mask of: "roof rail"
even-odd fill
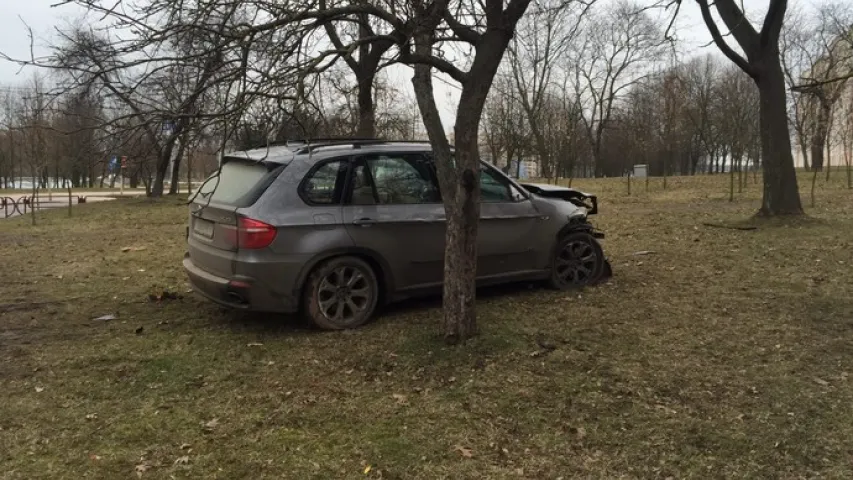
[[[358,148],[363,145],[371,145],[389,143],[388,141],[379,139],[333,139],[335,140],[321,141],[317,143],[308,143],[294,152],[297,154],[301,154],[310,153],[317,148],[333,146],[351,145],[355,148]]]
[[[289,145],[299,146],[308,145],[316,143],[321,144],[327,144],[340,142],[345,143],[349,143],[356,140],[359,141],[379,141],[375,138],[365,137],[320,137],[316,138],[288,139],[287,140],[271,141],[261,142],[253,145],[245,150],[250,150],[276,146],[291,146]]]
[[[327,141],[322,141],[315,144],[309,143],[295,151],[294,154],[301,154],[310,153],[317,148],[333,146],[339,146],[350,145],[356,149],[362,146],[384,144],[419,144],[430,145],[431,142],[427,140],[394,140],[372,139],[334,139]]]

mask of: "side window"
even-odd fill
[[[436,203],[441,202],[437,186],[433,176],[431,167],[427,159],[419,155],[392,154],[390,155],[373,155],[364,158],[356,164],[352,178],[352,203],[361,205],[378,204],[413,204]]]
[[[493,169],[481,164],[480,176],[481,198],[481,202],[519,202],[525,200],[527,197]]]
[[[511,202],[516,201],[513,197],[510,185],[505,179],[498,177],[495,172],[485,166],[481,166],[480,176],[481,202]]]
[[[318,168],[309,173],[302,185],[301,192],[304,198],[308,203],[322,205],[331,205],[340,203],[343,179],[346,172],[346,161],[337,160],[325,163]]]
[[[351,203],[357,205],[374,205],[378,203],[373,185],[367,166],[364,161],[358,161],[355,166],[351,178]]]

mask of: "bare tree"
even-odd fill
[[[575,90],[583,107],[583,119],[592,156],[592,170],[595,176],[624,173],[620,171],[605,172],[600,158],[605,131],[609,127],[616,102],[631,87],[647,76],[664,51],[665,42],[663,34],[645,9],[637,4],[624,0],[610,6],[604,12],[592,16],[582,32],[582,43],[576,53],[567,57],[570,63],[569,74],[573,77]]]
[[[415,6],[416,28],[412,31],[413,45],[403,44],[402,60],[414,63],[413,85],[426,129],[433,147],[447,219],[444,288],[444,336],[450,342],[462,341],[477,333],[475,296],[475,285],[477,258],[477,237],[479,218],[479,161],[478,138],[481,117],[492,82],[518,23],[531,0],[510,0],[505,8],[500,1],[476,2],[459,2],[457,9],[451,9],[446,0]],[[454,130],[455,152],[451,151],[435,100],[432,82],[433,67],[448,74],[462,86]],[[445,21],[453,35],[473,51],[469,70],[464,71],[434,54],[436,45],[441,40],[437,29]]]
[[[376,118],[374,97],[375,77],[379,71],[382,58],[394,45],[393,36],[380,36],[376,30],[382,27],[382,22],[378,21],[365,12],[359,12],[350,17],[324,23],[324,27],[330,41],[341,53],[346,64],[355,76],[357,87],[357,112],[358,118],[356,135],[362,137],[374,137],[376,133]],[[328,8],[325,0],[320,0],[320,9]]]
[[[814,26],[805,13],[799,9],[791,8],[786,15],[788,19],[780,37],[780,49],[782,66],[791,94],[788,108],[789,114],[789,120],[793,126],[799,151],[803,159],[803,166],[807,169],[811,169],[811,163],[809,159],[809,145],[813,137],[812,131],[814,126],[815,97],[797,87],[820,56],[820,43],[812,33]]]
[[[755,111],[759,108],[756,88],[749,78],[740,69],[726,68],[718,88],[720,115],[727,120],[722,127],[723,131],[721,136],[729,155],[728,164],[730,180],[730,201],[734,201],[735,187],[736,182],[740,193],[743,188],[743,175],[744,165],[749,163],[749,157],[750,147],[758,133]],[[737,183],[735,180],[737,173]]]
[[[529,129],[525,119],[523,108],[514,92],[514,81],[510,75],[498,73],[484,109],[483,133],[492,163],[503,168],[506,173],[518,175],[519,162],[529,144]],[[514,171],[512,161],[516,161]]]
[[[781,65],[779,39],[787,7],[787,0],[771,0],[760,30],[756,31],[752,24],[734,0],[695,0],[700,8],[704,22],[709,30],[715,44],[733,63],[750,76],[758,87],[760,99],[760,119],[762,144],[761,153],[763,168],[764,186],[762,204],[758,214],[767,215],[803,214],[792,153],[788,124],[785,78]],[[744,54],[737,53],[727,42],[711,12],[711,5],[716,6],[716,11]]]
[[[543,113],[547,96],[554,91],[554,71],[560,59],[564,57],[574,41],[584,14],[592,4],[574,4],[579,9],[565,8],[555,8],[552,2],[539,1],[534,3],[530,12],[520,21],[517,35],[513,38],[508,53],[508,59],[515,87],[511,91],[518,99],[529,125],[542,174],[547,178],[557,175],[555,164],[555,144],[547,140],[546,129],[554,124],[543,123],[548,119]]]

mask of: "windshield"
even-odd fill
[[[209,202],[242,207],[252,205],[285,167],[285,165],[272,165],[265,163],[233,159],[225,159],[220,171],[210,176],[199,189],[194,201],[207,203]]]

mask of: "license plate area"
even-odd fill
[[[213,239],[214,229],[214,223],[210,221],[199,218],[195,218],[193,225],[193,232],[197,235],[209,239]]]

